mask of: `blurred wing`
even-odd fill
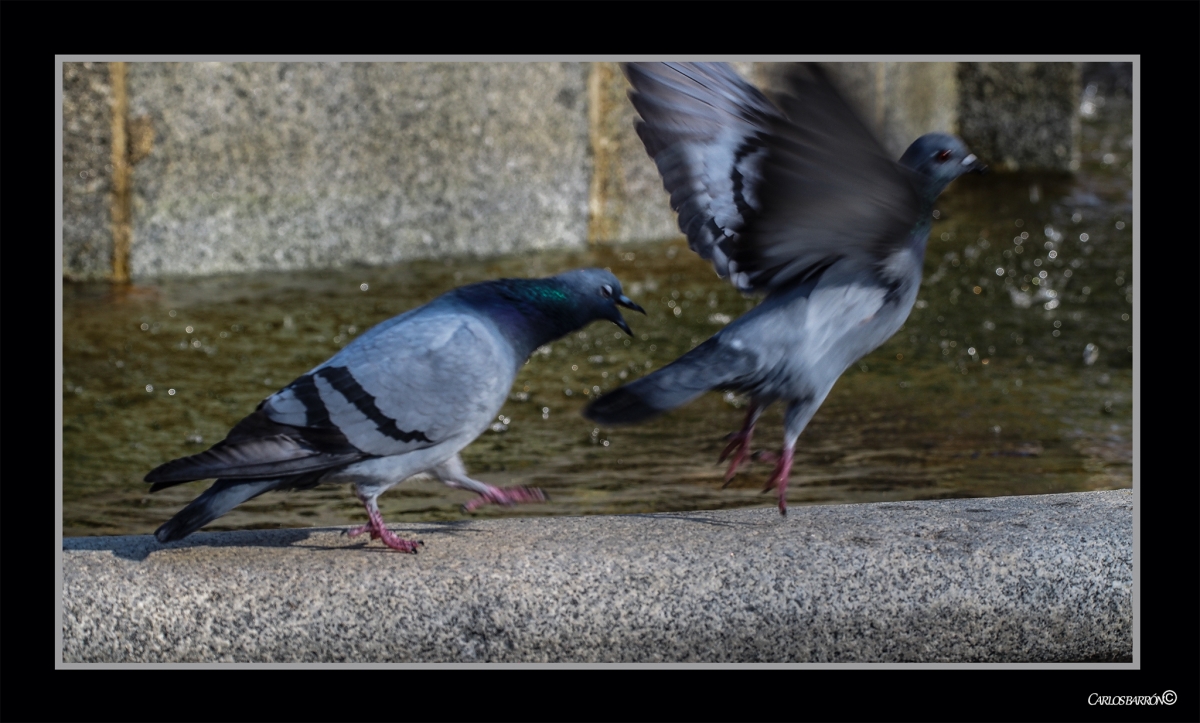
[[[790,77],[791,95],[782,96],[783,113],[725,64],[628,64],[625,69],[633,87],[630,98],[642,118],[636,127],[650,156],[655,160],[690,246],[744,291],[762,291],[787,285],[820,271],[839,258],[858,256],[877,265],[905,242],[919,215],[919,199],[904,170],[890,158],[816,65]]]
[[[784,118],[763,94],[740,78],[729,66],[722,64],[629,63],[623,67],[632,86],[629,98],[641,117],[635,127],[647,151],[656,164],[690,248],[712,264],[722,279],[730,274],[725,247],[729,237],[743,231],[762,208],[758,193],[761,180],[761,165],[767,152],[762,141],[770,136],[772,127]]]

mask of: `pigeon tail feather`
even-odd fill
[[[160,544],[181,539],[228,512],[241,503],[277,487],[283,480],[279,479],[247,481],[241,480],[218,479],[212,486],[156,530],[155,535]]]
[[[588,406],[583,413],[585,417],[601,424],[630,424],[643,421],[688,403],[708,391],[733,385],[755,367],[754,358],[744,350],[733,349],[715,337],[708,340],[670,364],[636,381],[621,387],[601,397]]]
[[[317,485],[325,470],[281,478],[260,480],[219,479],[203,493],[155,531],[155,536],[159,542],[164,543],[184,538],[242,503],[269,491],[276,490],[309,489]]]

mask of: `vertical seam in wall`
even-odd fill
[[[128,140],[127,133],[128,99],[126,84],[127,65],[123,62],[111,62],[109,66],[111,89],[111,130],[112,139],[111,153],[113,170],[112,185],[111,214],[113,243],[112,260],[112,281],[125,284],[129,279],[128,259],[131,243],[131,168],[128,161]]]
[[[613,170],[612,145],[607,137],[605,120],[608,111],[607,94],[611,73],[609,64],[602,62],[593,62],[590,68],[587,84],[589,137],[593,163],[592,174],[589,186],[587,239],[590,244],[613,237],[612,220],[609,213],[607,191],[610,184],[610,175]]]

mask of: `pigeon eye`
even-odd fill
[[[607,285],[603,285],[601,289],[601,293],[603,297],[607,299],[611,299],[613,292],[611,286]]]
[[[936,154],[935,158],[940,162],[944,162],[950,158],[952,154],[952,150],[946,149],[948,150],[943,150]]]

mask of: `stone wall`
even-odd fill
[[[679,233],[656,169],[636,136],[626,82],[616,63],[176,63],[128,63],[128,132],[132,169],[132,243],[129,265],[133,278],[394,263],[417,257],[499,253],[609,241],[647,241]],[[978,155],[1005,168],[1068,168],[1075,152],[1078,65],[1070,63],[885,63],[829,63],[826,67],[896,157],[914,138],[931,130],[960,131]],[[107,63],[63,63],[63,267],[67,278],[106,278],[112,270],[111,87]],[[786,88],[787,64],[735,63],[737,70],[770,93]]]

